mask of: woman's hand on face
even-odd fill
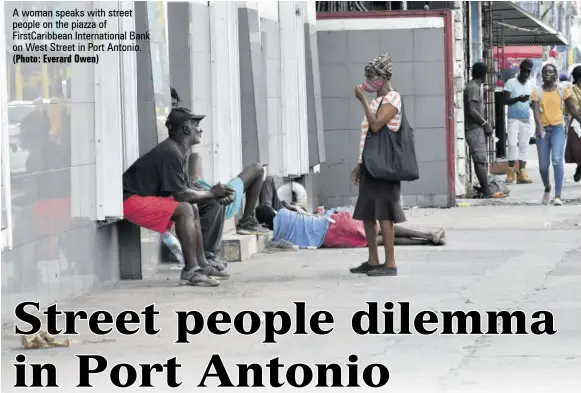
[[[355,89],[355,94],[356,98],[362,102],[364,102],[366,101],[366,97],[363,89],[361,85],[357,85]]]

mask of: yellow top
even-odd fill
[[[543,127],[560,125],[564,124],[563,102],[556,87],[552,92],[543,91],[539,105],[540,109],[540,116]],[[567,100],[571,95],[570,88],[564,88],[563,100]],[[534,88],[531,97],[531,101],[538,101],[537,96],[537,90]]]

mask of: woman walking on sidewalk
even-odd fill
[[[581,181],[581,123],[571,118],[569,122],[565,155],[565,163],[575,163],[577,166],[574,176],[574,181],[577,182]],[[572,70],[573,83],[574,83],[571,89],[571,99],[578,113],[581,113],[581,66],[577,66]]]
[[[542,69],[542,86],[533,90],[532,97],[536,128],[536,144],[538,152],[539,166],[539,171],[545,188],[542,199],[543,204],[550,204],[551,188],[549,169],[551,161],[554,169],[555,185],[555,196],[553,202],[555,206],[562,206],[561,194],[564,177],[564,153],[566,141],[564,112],[565,106],[573,118],[581,123],[581,119],[573,103],[570,89],[557,83],[557,68],[552,64],[546,64]]]
[[[394,252],[394,224],[405,222],[406,218],[400,203],[400,182],[390,182],[373,178],[368,171],[362,160],[362,155],[368,132],[376,133],[387,127],[387,132],[399,132],[402,116],[402,104],[400,94],[393,90],[390,84],[392,73],[392,59],[387,53],[369,62],[365,69],[365,80],[363,85],[358,85],[355,90],[356,98],[361,102],[365,116],[362,120],[359,162],[352,172],[352,181],[359,186],[359,194],[353,216],[355,220],[363,221],[365,229],[369,253],[368,261],[350,270],[354,273],[362,273],[372,276],[397,276],[397,271]],[[378,252],[377,235],[377,221],[379,221],[385,250],[385,264],[380,264]],[[369,104],[364,92],[376,93],[376,98]]]

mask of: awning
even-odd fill
[[[538,19],[510,1],[491,1],[492,19],[494,24],[493,29],[493,38],[496,45],[568,45],[566,38],[553,28]]]
[[[543,54],[543,46],[537,46],[530,45],[526,46],[506,46],[502,48],[496,47],[494,49],[494,55],[497,56],[503,54],[505,58],[514,58],[518,59],[535,58],[542,58]]]

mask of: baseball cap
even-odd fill
[[[176,108],[172,108],[166,120],[166,126],[171,125],[177,126],[182,125],[187,121],[190,120],[200,121],[205,118],[205,115],[197,115],[191,112],[188,108],[178,107]]]

